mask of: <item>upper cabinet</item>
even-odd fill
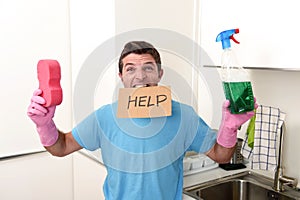
[[[296,0],[289,1],[255,0],[250,1],[230,0],[225,1],[215,0],[203,0],[201,3],[201,20],[200,24],[201,38],[201,45],[203,49],[210,57],[212,61],[205,61],[204,65],[215,65],[219,66],[221,62],[222,47],[220,42],[216,42],[216,37],[220,32],[225,30],[239,28],[241,32],[234,37],[241,43],[239,45],[232,43],[234,49],[240,64],[245,67],[295,69],[300,70],[300,64],[298,49],[300,46],[299,35],[300,37],[300,28],[296,21],[300,15],[298,9]]]

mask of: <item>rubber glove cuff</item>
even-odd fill
[[[237,131],[236,129],[232,129],[227,127],[221,127],[219,130],[217,138],[217,143],[224,147],[229,148],[231,148],[235,146],[236,145],[237,137]]]
[[[237,131],[240,126],[250,119],[254,115],[254,111],[244,113],[240,114],[231,114],[228,108],[230,104],[230,100],[226,100],[223,105],[222,112],[222,121],[219,130],[217,138],[217,143],[224,147],[229,148],[231,148],[235,146],[237,139]],[[255,108],[257,108],[257,104],[255,102]]]
[[[43,146],[51,146],[55,144],[58,139],[59,134],[54,122],[51,120],[50,122],[43,126],[37,126],[37,131],[39,134],[40,140]]]

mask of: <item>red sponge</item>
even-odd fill
[[[62,100],[62,89],[60,85],[61,73],[60,64],[55,60],[40,60],[38,63],[37,67],[37,71],[39,83],[39,87],[43,92],[41,96],[46,100],[45,107],[48,107],[53,105],[57,105],[61,104]]]

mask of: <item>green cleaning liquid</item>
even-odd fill
[[[245,113],[243,112],[253,111],[254,109],[254,100],[252,88],[250,80],[245,82],[223,82],[223,84],[226,100],[227,98],[230,102],[230,112],[234,114]]]

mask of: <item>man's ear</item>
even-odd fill
[[[118,74],[120,79],[121,79],[122,83],[123,82],[123,78],[122,73],[119,72]]]
[[[159,78],[161,79],[164,73],[163,69],[160,69],[159,74]]]

